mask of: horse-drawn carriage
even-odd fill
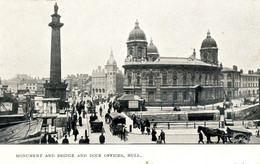
[[[116,112],[109,114],[110,130],[111,131],[113,135],[122,134],[124,131],[125,126],[126,122],[126,118],[121,114]]]
[[[230,142],[233,143],[249,143],[250,139],[250,138],[252,135],[252,133],[246,130],[242,129],[235,128],[231,128],[227,127],[227,133],[226,135]]]
[[[229,139],[230,143],[236,144],[249,143],[250,139],[250,136],[252,136],[252,133],[246,130],[242,129],[235,128],[231,128],[227,127],[227,132],[226,134],[224,130],[216,129],[214,129],[206,127],[199,126],[198,128],[198,132],[202,131],[206,137],[207,139],[207,143],[212,143],[210,139],[212,137],[218,137],[218,139],[217,143],[219,143],[219,141],[221,138],[224,144],[227,141],[227,137]]]

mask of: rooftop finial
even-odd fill
[[[153,42],[153,39],[151,38],[150,43],[152,46]]]
[[[210,35],[210,31],[208,30],[207,34],[207,38],[208,38],[212,37]]]
[[[196,52],[194,48],[193,51],[193,56],[196,57]]]
[[[135,25],[135,28],[139,28],[139,23],[137,18]]]
[[[57,1],[54,6],[54,11],[56,15],[58,11],[58,8]]]

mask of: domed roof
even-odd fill
[[[153,44],[153,40],[151,39],[149,46],[147,48],[147,53],[158,53],[158,51],[157,47]]]
[[[216,42],[212,37],[211,39],[210,33],[208,30],[207,34],[207,38],[203,40],[201,47],[202,48],[214,47],[217,48],[217,46]]]
[[[146,40],[145,33],[144,34],[143,30],[140,29],[138,21],[136,21],[135,26],[135,28],[130,32],[128,40]]]

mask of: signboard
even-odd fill
[[[5,103],[1,103],[0,106],[0,110],[1,112],[8,111],[12,111],[12,103],[8,102],[3,102]]]
[[[131,108],[138,108],[138,101],[128,101],[128,107]]]

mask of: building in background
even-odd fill
[[[106,65],[105,64],[105,68],[102,69],[101,66],[98,66],[98,69],[92,71],[92,92],[94,97],[101,97],[105,98],[106,97],[110,94],[115,95],[123,92],[123,88],[124,78],[122,71],[119,70],[117,66],[116,60],[114,58],[113,51],[111,51],[111,53]]]
[[[241,97],[248,97],[255,96],[259,96],[259,84],[260,72],[255,72],[251,70],[250,71],[249,69],[248,74],[246,74],[242,73],[241,76],[241,87],[239,88],[239,92],[241,95]]]
[[[241,97],[241,93],[239,93],[239,89],[241,86],[241,76],[242,70],[238,71],[237,66],[234,65],[233,68],[224,67],[221,72],[221,82],[224,88],[224,92],[226,97],[233,99],[239,98]]]
[[[70,93],[73,90],[77,89],[76,88],[80,91],[78,92],[84,92],[89,95],[91,94],[91,85],[92,77],[87,74],[78,74],[76,75],[68,75],[65,80],[66,80],[67,85],[68,83],[67,89]]]
[[[127,42],[127,55],[123,67],[125,70],[124,74],[125,78],[124,87],[124,92],[128,94],[136,94],[145,99],[147,105],[164,106],[168,106],[173,104],[178,105],[203,105],[223,101],[223,88],[220,83],[220,77],[222,66],[218,61],[218,48],[215,40],[211,37],[210,32],[207,33],[207,37],[203,40],[200,51],[200,59],[196,59],[195,49],[191,56],[186,58],[182,57],[160,57],[157,47],[154,44],[152,39],[148,47],[145,33],[140,29],[138,21],[136,22],[135,27],[130,33]]]

